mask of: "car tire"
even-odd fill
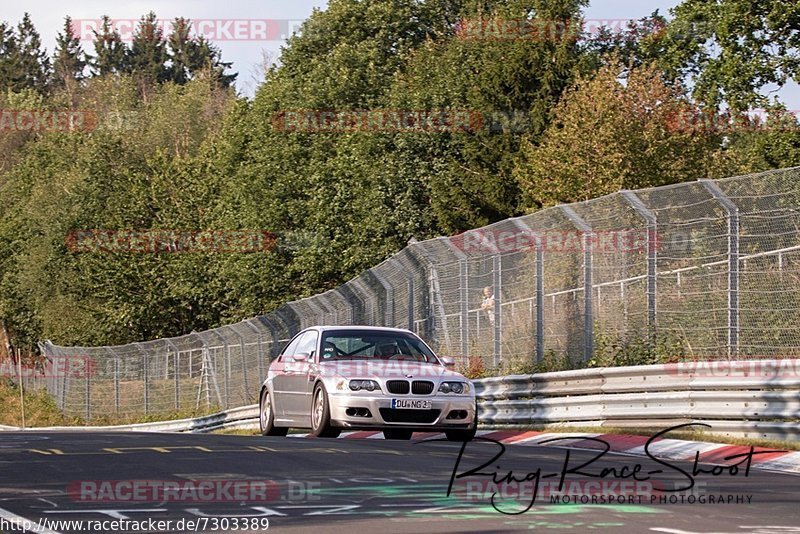
[[[412,436],[413,432],[412,430],[400,429],[387,429],[382,431],[386,440],[410,440]]]
[[[265,436],[286,436],[288,432],[289,428],[285,427],[276,427],[274,423],[274,412],[272,409],[271,399],[268,390],[264,389],[261,396],[259,404],[259,418],[261,434]]]
[[[315,389],[312,397],[311,414],[312,436],[328,438],[335,438],[339,436],[341,432],[340,428],[331,427],[330,416],[330,407],[327,392],[323,384],[318,384]]]

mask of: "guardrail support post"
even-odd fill
[[[739,285],[740,281],[739,260],[739,210],[735,203],[729,199],[714,181],[704,179],[699,181],[726,212],[728,227],[727,241],[729,266],[728,267],[728,330],[727,353],[729,360],[739,354]]]
[[[657,318],[657,258],[658,251],[657,220],[655,215],[641,200],[633,191],[625,190],[621,192],[623,197],[642,218],[647,222],[648,228],[646,241],[647,251],[647,286],[646,286],[648,309],[648,331],[652,341],[655,341]]]
[[[584,362],[592,359],[594,346],[593,333],[593,298],[592,243],[592,230],[589,224],[581,217],[577,214],[571,206],[567,205],[559,205],[560,209],[580,232],[582,236],[584,280]]]

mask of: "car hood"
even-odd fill
[[[448,378],[465,380],[462,375],[439,364],[431,364],[403,361],[332,361],[319,364],[321,373],[325,376],[337,376],[345,378],[354,378],[407,379],[439,379]]]

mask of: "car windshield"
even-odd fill
[[[325,333],[323,337],[321,361],[360,360],[375,360],[412,361],[424,363],[439,363],[436,357],[424,343],[414,336],[400,332],[390,332],[355,330],[339,330]]]

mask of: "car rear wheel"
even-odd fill
[[[407,440],[411,439],[413,432],[412,430],[398,429],[387,429],[382,431],[386,440]]]
[[[273,413],[269,392],[265,389],[262,394],[259,405],[260,413],[260,429],[263,436],[286,436],[289,429],[285,427],[276,427],[274,424],[274,411]]]
[[[330,410],[327,392],[323,384],[319,384],[314,391],[311,414],[312,435],[318,437],[337,438],[341,432],[341,429],[332,427],[330,421]]]

